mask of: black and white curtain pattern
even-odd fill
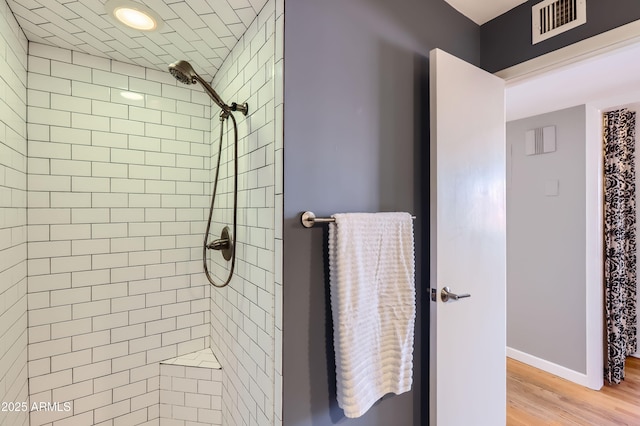
[[[604,267],[607,350],[608,359],[605,368],[605,378],[611,383],[620,383],[624,378],[624,367],[626,357],[636,352],[637,346],[636,325],[637,321],[636,304],[636,214],[635,181],[635,137],[636,113],[625,109],[604,113],[604,237],[605,263]]]

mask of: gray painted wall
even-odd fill
[[[586,135],[585,106],[575,107],[506,123],[507,147],[507,346],[581,373],[586,373],[586,283],[585,242],[586,238],[585,195],[585,139]],[[525,130],[556,125],[557,151],[540,155],[524,156]],[[545,184],[556,179],[559,183],[559,196],[545,196]]]
[[[531,7],[542,0],[530,0],[525,3],[486,23],[481,28],[481,67],[490,72],[495,72],[569,45],[628,23],[640,19],[640,3],[636,0],[587,0],[587,22],[582,25],[557,36],[533,45],[531,43]]]
[[[428,218],[428,209],[422,206],[428,199],[428,160],[428,51],[437,46],[477,65],[479,61],[479,27],[441,0],[404,0],[392,2],[381,0],[298,0],[285,3],[284,202],[283,342],[284,350],[283,419],[286,426],[344,424],[365,426],[414,425],[427,420],[428,392],[427,360],[422,354],[427,354],[428,330],[422,320],[428,318],[427,289],[428,265],[422,256],[425,237],[421,226]],[[414,391],[398,396],[387,396],[359,419],[347,420],[335,401],[335,373],[326,263],[326,228],[305,229],[299,223],[299,214],[306,209],[324,216],[339,212],[409,211],[417,215],[416,228],[418,307],[415,348]]]

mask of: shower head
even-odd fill
[[[186,84],[195,84],[196,81],[200,83],[211,98],[223,111],[230,112],[234,109],[226,104],[209,84],[197,74],[189,62],[183,60],[179,60],[169,65],[169,71],[179,82]]]
[[[169,65],[169,70],[172,75],[179,81],[184,84],[193,84],[196,82],[196,78],[197,74],[190,64],[186,61],[180,60]]]

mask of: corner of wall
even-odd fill
[[[281,424],[281,346],[282,194],[282,42],[283,0],[269,0],[221,66],[213,80],[213,85],[227,102],[249,102],[249,114],[245,117],[237,113],[239,152],[238,225],[236,271],[230,285],[222,289],[211,289],[211,345],[222,366],[223,381],[227,384],[223,390],[223,424]],[[221,205],[217,199],[212,225],[212,237],[217,236],[224,225],[232,222],[232,206],[224,203],[225,198],[232,200],[233,183],[229,182],[220,192]],[[231,170],[233,158],[231,144],[233,140],[232,130],[225,125],[221,163],[221,170]],[[215,168],[218,149],[219,121],[215,112],[211,120],[212,150],[212,167]],[[226,276],[226,265],[219,262],[214,254],[211,268],[218,277]],[[230,181],[225,174],[220,178]]]
[[[29,420],[28,410],[22,404],[28,405],[27,350],[28,339],[27,328],[27,166],[26,112],[27,96],[27,41],[6,2],[2,0],[0,6],[0,67],[3,71],[0,76],[0,360],[0,400],[3,404],[0,413],[0,425],[27,425]]]

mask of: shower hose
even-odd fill
[[[210,284],[216,287],[221,288],[226,286],[230,283],[234,271],[236,256],[237,214],[238,173],[238,136],[236,119],[231,112],[225,111],[220,112],[220,131],[219,146],[214,185],[209,212],[206,230],[204,235],[203,252],[203,265],[205,274]],[[234,143],[234,184],[233,207],[233,221],[232,238],[233,240],[231,248],[232,252],[231,263],[227,278],[222,284],[216,283],[210,273],[207,262],[207,245],[216,195],[218,183],[224,128],[224,122],[230,117],[233,123]]]

